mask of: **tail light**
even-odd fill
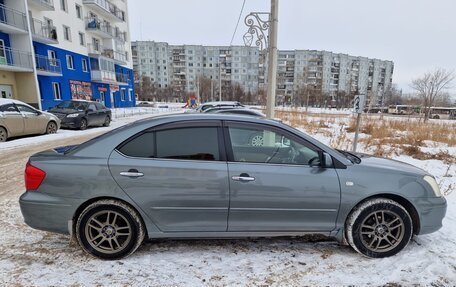
[[[26,166],[24,177],[25,178],[25,182],[26,190],[37,190],[40,186],[42,182],[45,178],[46,177],[46,173],[40,169],[37,169],[39,168],[33,166],[29,161]]]

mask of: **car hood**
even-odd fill
[[[357,153],[356,155],[361,158],[361,163],[358,165],[362,166],[376,168],[384,169],[388,170],[401,172],[405,172],[418,175],[423,175],[423,176],[428,174],[427,172],[419,168],[409,164],[395,160],[385,158],[375,157],[370,155]]]
[[[60,109],[52,109],[48,110],[48,112],[54,114],[54,113],[61,114],[67,114],[82,113],[83,111],[72,109],[62,109],[58,108]]]

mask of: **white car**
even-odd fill
[[[0,99],[0,142],[5,142],[8,138],[28,135],[41,134],[52,134],[57,132],[60,127],[60,122],[59,118],[52,114],[38,110],[27,104],[17,100],[7,99]]]

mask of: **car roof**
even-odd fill
[[[241,103],[237,101],[215,101],[213,102],[207,102],[200,105],[238,105]]]
[[[12,99],[8,99],[0,98],[0,105],[15,103],[16,104],[24,104],[26,103],[16,100]]]

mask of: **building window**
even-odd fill
[[[51,66],[57,66],[57,59],[56,52],[53,50],[48,50],[48,55],[49,61]]]
[[[83,19],[82,6],[81,6],[77,4],[75,4],[76,12],[76,14],[79,19]]]
[[[83,72],[88,72],[88,63],[86,59],[82,59],[82,66]]]
[[[63,11],[68,12],[67,1],[68,0],[60,0],[60,4],[62,12]]]
[[[81,32],[79,32],[79,36],[80,44],[81,46],[85,46],[85,34]]]
[[[68,41],[71,41],[71,31],[70,27],[63,25],[64,39]]]
[[[95,51],[99,51],[100,49],[100,41],[98,39],[94,38],[92,38],[92,42],[93,48]]]
[[[67,68],[71,70],[74,70],[74,66],[73,57],[70,55],[66,55]]]
[[[133,95],[133,90],[130,89],[129,91],[129,95],[128,100],[131,101],[132,101]]]
[[[121,89],[121,101],[125,101],[126,99],[126,90],[125,89]]]
[[[52,85],[53,85],[53,89],[54,99],[57,100],[61,100],[61,93],[60,84],[56,82],[53,82]]]

